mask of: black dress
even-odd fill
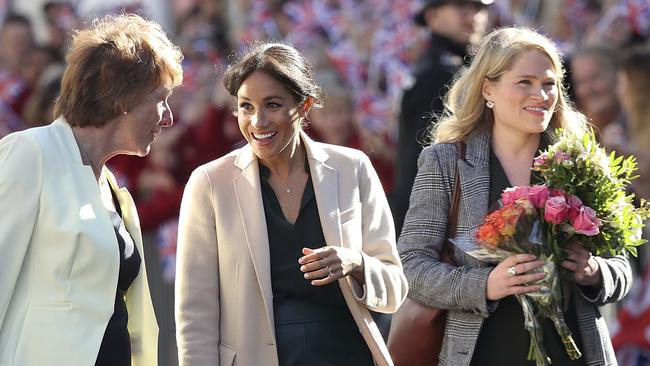
[[[276,340],[279,362],[280,366],[372,366],[373,362],[371,354],[347,306],[337,282],[322,286],[312,286],[299,269],[298,259],[303,256],[301,251],[303,247],[315,249],[326,245],[319,218],[318,209],[311,178],[306,182],[298,217],[293,225],[285,218],[278,200],[268,181],[270,172],[268,168],[260,164],[260,174],[261,188],[270,248],[271,274]]]
[[[536,362],[527,360],[530,341],[530,336],[524,325],[524,314],[515,296],[509,296],[499,300],[498,306],[483,323],[476,345],[471,364],[472,366],[517,365],[525,365],[534,366]],[[553,366],[570,366],[585,365],[584,356],[575,361],[569,359],[560,337],[555,329],[551,320],[544,318],[540,320],[543,334],[543,343],[548,355],[551,359]],[[490,172],[491,184],[489,201],[492,205],[499,200],[501,193],[504,189],[512,186],[508,180],[507,176],[494,152],[490,150]],[[579,349],[583,350],[573,298],[571,299],[565,315],[565,320]],[[531,177],[531,184],[541,183],[534,173]]]
[[[128,320],[128,313],[124,298],[130,286],[137,276],[140,270],[141,258],[137,249],[121,218],[121,209],[114,193],[111,188],[113,199],[117,212],[109,210],[109,214],[113,223],[120,254],[120,266],[114,306],[114,312],[107,325],[99,351],[95,366],[131,366],[131,347],[130,336],[127,328]]]

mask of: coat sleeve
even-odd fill
[[[606,304],[620,301],[628,293],[632,286],[633,278],[630,264],[625,255],[618,255],[613,257],[593,257],[598,263],[602,278],[602,287],[594,291],[594,288],[580,287],[582,296],[588,301],[597,306],[601,306]]]
[[[2,205],[0,212],[0,267],[2,271],[0,278],[0,330],[3,326],[4,321],[33,232],[40,204],[40,198],[43,176],[43,158],[41,150],[34,141],[16,134],[12,134],[0,140],[0,201]]]
[[[418,161],[418,171],[413,188],[403,230],[398,243],[398,247],[410,289],[409,297],[420,303],[430,306],[458,311],[467,311],[487,317],[489,313],[486,294],[487,279],[491,268],[474,268],[466,266],[457,267],[440,261],[440,255],[446,236],[451,197],[453,189],[453,176],[457,158],[456,150],[452,145],[444,144],[425,148]]]
[[[177,267],[175,289],[175,312],[179,366],[210,365],[219,365],[219,326],[220,320],[219,293],[218,242],[212,191],[207,172],[202,168],[198,168],[191,176],[187,184],[182,201],[179,220],[179,234],[177,246]]]
[[[390,209],[380,181],[367,156],[365,154],[361,157],[358,177],[360,190],[362,225],[362,252],[364,264],[364,277],[365,283],[362,287],[358,282],[348,275],[347,279],[357,300],[362,301],[371,310],[384,313],[394,313],[406,298],[408,287],[402,268],[395,242],[395,231]]]

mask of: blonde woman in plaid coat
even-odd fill
[[[528,185],[533,179],[530,168],[539,148],[552,142],[551,130],[561,127],[579,134],[585,129],[584,118],[569,106],[562,85],[563,71],[558,50],[549,39],[531,30],[519,28],[504,28],[491,32],[481,43],[471,65],[454,83],[447,97],[447,112],[433,131],[434,144],[423,151],[418,162],[419,170],[412,191],[409,209],[398,247],[410,288],[409,297],[423,304],[449,310],[443,345],[439,358],[441,365],[489,365],[506,364],[527,365],[528,340],[520,309],[511,295],[538,291],[540,286],[525,285],[544,276],[531,271],[543,264],[533,256],[516,254],[494,267],[488,267],[453,247],[452,256],[456,265],[440,262],[441,251],[446,240],[447,224],[455,170],[459,170],[461,195],[458,217],[458,236],[471,236],[478,227],[502,188],[517,185]],[[572,361],[562,354],[563,348],[556,333],[544,330],[545,345],[555,365],[616,365],[606,325],[598,310],[598,306],[622,299],[630,288],[632,279],[629,262],[622,256],[607,258],[592,256],[576,242],[567,248],[567,260],[560,265],[573,273],[568,283],[571,293],[566,317],[583,354],[579,360]],[[465,159],[460,159],[455,144],[458,140],[466,143]]]

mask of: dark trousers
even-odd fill
[[[285,366],[372,366],[373,362],[371,354],[349,310],[346,305],[324,305],[309,300],[289,299],[279,303],[274,303],[274,312],[276,336],[279,364]]]

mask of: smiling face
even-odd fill
[[[493,112],[495,129],[506,129],[512,132],[518,132],[522,134],[536,134],[545,131],[550,122],[558,100],[558,93],[557,76],[552,63],[546,54],[536,50],[530,50],[522,53],[516,57],[511,68],[495,81],[485,80],[483,88],[483,95],[486,100],[494,102]]]
[[[291,153],[299,142],[300,123],[307,111],[309,103],[299,103],[294,95],[281,83],[264,71],[255,71],[244,80],[237,92],[237,115],[240,131],[251,146],[257,157],[263,161],[271,161],[279,159],[289,160]]]
[[[124,153],[143,157],[149,153],[151,146],[155,139],[161,132],[163,128],[170,127],[173,123],[173,117],[171,109],[168,103],[168,99],[171,94],[171,90],[165,86],[161,86],[143,97],[141,101],[120,118],[117,127],[119,130],[118,138],[122,141]]]

